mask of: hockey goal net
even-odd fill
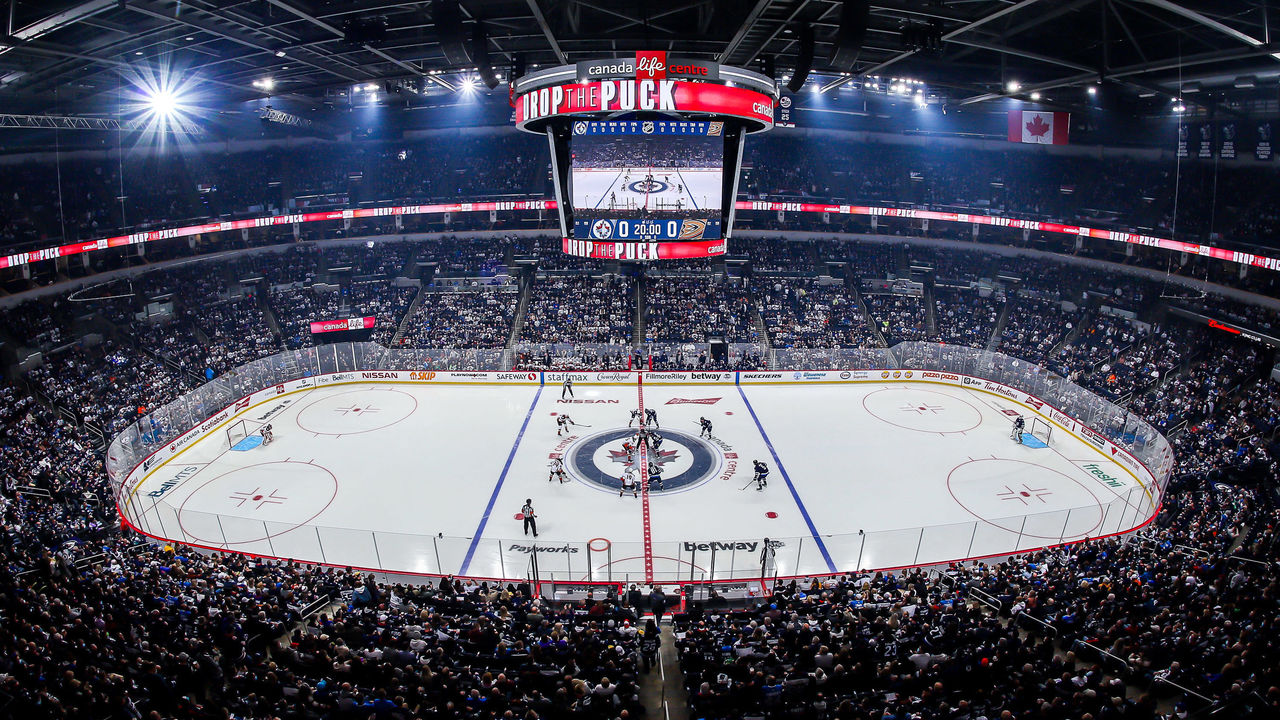
[[[1052,425],[1045,420],[1041,418],[1033,416],[1028,428],[1028,432],[1033,436],[1037,438],[1047,445],[1051,445],[1052,429]]]
[[[245,419],[240,419],[233,422],[225,431],[228,443],[227,448],[233,448],[240,442],[249,436],[254,431],[249,426]]]

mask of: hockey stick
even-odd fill
[[[594,426],[587,424],[581,424],[574,422],[570,423],[576,427],[585,427],[589,428]]]
[[[754,478],[741,488],[740,487],[740,491],[744,491],[753,483],[757,483],[757,480]]]

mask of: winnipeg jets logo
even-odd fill
[[[605,219],[599,219],[594,222],[591,227],[591,237],[599,239],[608,239],[612,237],[613,233],[613,226],[611,222]]]

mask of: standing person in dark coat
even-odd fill
[[[660,586],[656,586],[651,593],[649,598],[652,611],[655,617],[656,621],[660,623],[667,607],[667,599]]]

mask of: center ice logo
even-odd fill
[[[673,430],[658,429],[664,440],[657,451],[650,450],[647,454],[649,467],[660,466],[663,488],[660,492],[655,484],[649,490],[651,494],[681,491],[700,485],[716,476],[721,467],[722,453],[712,445],[697,437]],[[636,428],[618,428],[588,436],[571,445],[563,454],[565,466],[573,476],[590,484],[615,493],[619,490],[621,477],[628,466],[639,474],[639,450],[634,451],[629,460],[622,447],[623,442],[636,434]]]

